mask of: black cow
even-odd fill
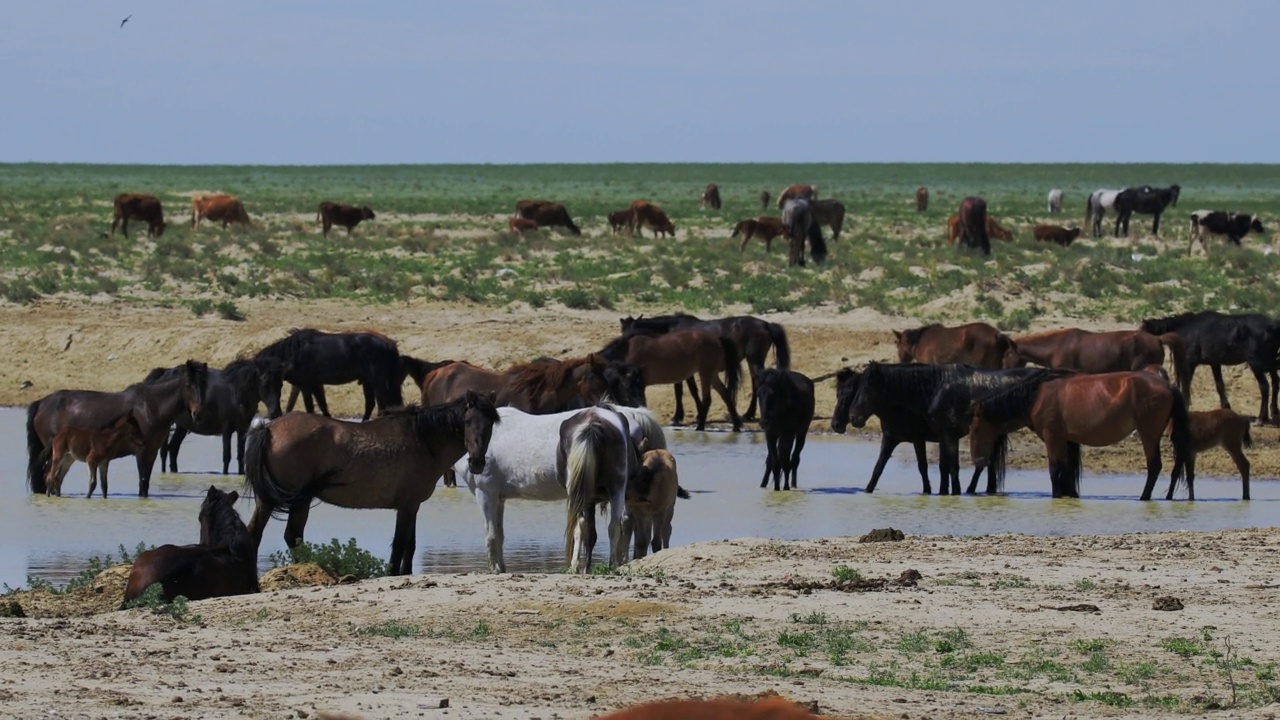
[[[1191,236],[1188,252],[1190,256],[1196,241],[1199,240],[1207,255],[1208,250],[1205,241],[1205,235],[1225,236],[1229,241],[1239,246],[1243,237],[1251,232],[1264,233],[1265,229],[1256,215],[1218,211],[1199,210],[1191,214]]]
[[[346,228],[349,236],[355,227],[363,220],[375,220],[375,213],[367,206],[358,207],[332,202],[321,202],[318,209],[317,220],[322,222],[323,234],[326,238],[331,226],[338,225]]]

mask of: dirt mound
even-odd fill
[[[59,618],[88,616],[117,610],[123,598],[131,565],[125,564],[110,567],[102,571],[88,584],[75,590],[60,592],[43,588],[14,592],[6,598],[6,603],[19,605],[25,616],[35,618]]]
[[[874,529],[860,537],[858,542],[862,543],[883,542],[899,542],[905,540],[905,535],[902,531],[892,528]]]
[[[338,584],[338,579],[316,563],[301,563],[273,569],[262,575],[259,581],[261,590],[265,592],[317,586],[326,586]]]

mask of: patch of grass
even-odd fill
[[[191,615],[187,598],[180,595],[175,597],[172,602],[166,602],[163,597],[163,587],[158,583],[154,583],[145,589],[143,593],[128,603],[127,608],[142,608],[151,610],[154,614],[169,616],[179,623],[188,624],[197,624],[203,621],[201,615]]]
[[[940,635],[935,645],[936,652],[940,654],[947,654],[966,649],[973,646],[965,631],[961,628],[956,628],[952,630],[943,631]]]
[[[1084,592],[1092,591],[1097,587],[1097,583],[1093,580],[1088,578],[1082,578],[1075,581],[1073,585],[1077,591]]]
[[[856,582],[863,579],[862,573],[858,570],[845,565],[840,565],[832,569],[832,575],[833,579],[836,583],[843,584]]]
[[[337,577],[351,576],[360,580],[384,576],[388,571],[387,563],[357,545],[354,538],[350,538],[344,546],[335,537],[327,544],[319,544],[304,542],[286,552],[274,552],[267,558],[273,567],[281,567],[286,565],[311,562],[318,565]]]
[[[829,621],[828,616],[824,613],[816,611],[803,616],[793,612],[790,616],[790,622],[794,623],[810,625],[826,625]]]
[[[190,307],[193,314],[198,317],[203,316],[209,313],[213,310],[213,302],[206,298],[198,298],[190,302]]]
[[[1077,689],[1067,695],[1067,699],[1073,702],[1096,702],[1116,708],[1131,708],[1137,703],[1129,695],[1113,691],[1098,691],[1088,692]]]
[[[778,644],[783,647],[791,649],[798,655],[807,655],[810,650],[816,645],[816,639],[811,633],[791,633],[783,631],[779,635],[778,640]]]
[[[995,589],[1022,588],[1028,587],[1030,583],[1029,578],[1017,575],[1011,575],[1003,577],[997,579],[991,586]]]
[[[360,627],[355,630],[357,635],[395,638],[416,637],[422,634],[421,628],[416,625],[406,624],[396,621],[385,621],[385,622],[373,625]]]
[[[928,632],[922,629],[909,633],[903,634],[899,639],[896,646],[899,651],[906,653],[922,653],[927,651],[932,645]]]
[[[1189,658],[1207,654],[1206,648],[1194,639],[1182,637],[1169,637],[1160,641],[1159,646],[1164,649],[1185,658]]]
[[[242,321],[247,320],[245,316],[237,307],[234,302],[228,299],[219,301],[214,308],[220,318],[231,321]]]

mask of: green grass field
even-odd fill
[[[432,297],[499,307],[510,305],[680,309],[714,312],[733,305],[757,313],[822,306],[845,310],[861,307],[931,320],[985,319],[1019,330],[1044,311],[1081,318],[1129,321],[1144,315],[1202,308],[1269,311],[1277,295],[1280,257],[1262,252],[1272,238],[1251,236],[1240,250],[1214,243],[1212,259],[1186,256],[1188,212],[1203,208],[1259,213],[1270,231],[1280,215],[1280,167],[1204,165],[689,165],[226,167],[0,165],[0,297],[27,304],[45,297],[112,295],[130,302],[191,305],[196,313],[221,308],[229,316],[240,297],[342,298],[375,304]],[[758,243],[742,254],[727,233],[735,220],[760,214],[757,195],[807,181],[848,207],[845,230],[825,266],[787,269],[784,248],[767,255]],[[1184,187],[1179,206],[1166,213],[1160,239],[1150,237],[1150,217],[1135,216],[1132,240],[1083,240],[1067,249],[1038,245],[1029,236],[1034,222],[1081,224],[1086,194],[1097,187],[1175,183]],[[997,243],[990,262],[945,244],[944,220],[970,193],[985,196],[992,214],[1018,235],[1013,243]],[[170,228],[158,241],[145,239],[145,225],[133,224],[133,238],[101,237],[110,227],[112,197],[123,191],[153,193],[165,202]],[[508,236],[504,225],[516,199],[534,196],[564,202],[585,233],[581,238],[545,231],[526,237]],[[640,197],[662,204],[681,231],[677,240],[610,236],[603,216]],[[189,193],[220,190],[240,196],[256,224],[252,230],[189,229]],[[320,200],[371,205],[380,215],[348,238],[342,229],[323,239],[313,215]],[[699,192],[708,181],[719,183],[726,206],[719,213],[698,208]],[[1063,188],[1067,213],[1052,219],[1044,208],[1048,188]],[[913,194],[919,184],[931,188],[930,212],[915,213]]]

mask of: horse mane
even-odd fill
[[[176,368],[171,368],[157,367],[152,369],[142,381],[142,383],[148,384],[164,380],[176,374]]]
[[[1064,376],[1060,373],[1044,372],[1035,375],[1026,380],[1002,389],[997,390],[978,401],[982,411],[983,418],[998,426],[1006,426],[1010,423],[1026,418],[1036,400],[1040,388],[1043,383]]]
[[[383,418],[407,420],[415,437],[426,438],[443,430],[458,438],[465,436],[464,418],[467,408],[467,395],[451,402],[438,405],[425,406],[414,404],[383,411]],[[499,415],[495,406],[487,397],[468,393],[476,398],[475,406],[494,424],[499,423]]]
[[[1187,312],[1162,318],[1148,319],[1144,320],[1141,325],[1142,329],[1152,334],[1159,335],[1180,330],[1186,326],[1204,319],[1208,316],[1208,310],[1198,312]]]
[[[946,366],[922,364],[899,364],[871,363],[862,374],[862,386],[876,386],[878,390],[883,390],[892,398],[894,403],[906,408],[927,408],[939,387],[954,375],[954,370]]]
[[[633,329],[627,333],[619,336],[609,341],[599,353],[610,361],[618,361],[624,358],[630,342],[633,337],[642,336],[653,337],[658,334],[650,331],[637,331]]]
[[[591,362],[591,355],[565,360],[537,360],[512,366],[504,374],[508,376],[512,392],[516,394],[527,392],[531,395],[537,395],[547,389],[556,390],[568,384],[571,372],[581,366]]]
[[[902,337],[909,345],[913,347],[918,344],[924,333],[930,330],[943,327],[938,323],[931,323],[917,328],[905,330],[901,333]]]

